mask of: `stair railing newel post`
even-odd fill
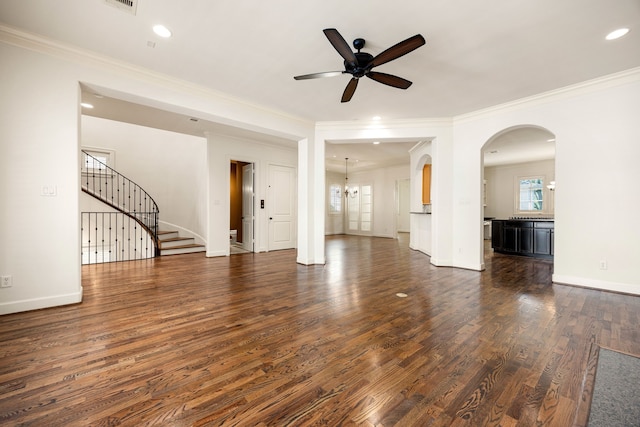
[[[117,213],[107,212],[82,213],[83,222],[81,229],[83,240],[83,264],[99,262],[98,256],[101,252],[103,262],[110,262],[131,259],[131,245],[133,245],[133,259],[141,259],[160,256],[160,252],[158,235],[159,229],[159,209],[152,197],[139,185],[99,160],[83,149],[84,161],[81,168],[82,181],[82,190],[86,193],[118,211]],[[98,236],[98,214],[101,214],[102,234],[100,239]],[[123,215],[130,220],[124,220],[119,224],[118,215]],[[94,236],[91,235],[91,222],[96,225]],[[85,260],[84,244],[88,244]],[[153,245],[151,253],[149,246],[149,239]],[[98,247],[98,241],[102,242],[102,247]],[[112,250],[114,244],[116,251]],[[85,225],[86,220],[90,225]],[[91,219],[92,214],[96,217]],[[87,238],[85,242],[85,231]],[[108,231],[109,235],[105,236]]]

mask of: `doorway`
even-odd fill
[[[396,181],[397,204],[396,209],[396,229],[398,233],[410,233],[410,178]]]
[[[292,167],[273,164],[269,165],[268,204],[267,208],[269,222],[268,223],[268,250],[274,250],[291,249],[296,247],[296,207],[295,203],[296,199],[296,169]]]
[[[255,219],[254,210],[254,164],[235,160],[231,160],[230,165],[230,220],[229,224],[230,246],[230,254],[254,252],[254,223]]]
[[[346,233],[350,234],[365,235],[369,236],[372,234],[373,222],[373,192],[372,185],[368,184],[361,185],[357,184],[349,184],[349,194],[345,197],[346,207],[346,214],[347,218],[346,222],[347,228]]]
[[[483,252],[503,249],[503,234],[500,227],[504,220],[528,220],[527,229],[515,229],[515,223],[511,223],[507,231],[509,243],[508,251],[520,255],[535,256],[543,252],[537,246],[529,248],[529,243],[534,246],[537,241],[535,237],[544,237],[549,234],[546,245],[553,247],[555,199],[555,135],[547,129],[532,125],[522,125],[505,129],[491,137],[481,149],[482,169],[482,202]],[[518,243],[511,249],[511,239]],[[546,251],[552,255],[554,250],[550,249]],[[545,223],[538,224],[539,220]]]

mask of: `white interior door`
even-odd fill
[[[243,175],[242,188],[242,245],[243,249],[253,252],[254,232],[253,228],[254,224],[254,171],[253,164],[244,165],[242,171]]]
[[[397,223],[397,232],[410,232],[410,180],[406,179],[404,180],[398,180],[398,200]]]
[[[295,223],[296,183],[295,168],[275,165],[269,165],[269,197],[268,201],[269,223],[269,250],[275,250],[295,248]]]

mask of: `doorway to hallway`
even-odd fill
[[[230,254],[254,252],[254,227],[255,223],[254,206],[254,164],[235,160],[230,161],[230,217],[229,227],[230,241]]]

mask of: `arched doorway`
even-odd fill
[[[533,125],[521,125],[505,129],[492,136],[481,148],[482,169],[482,199],[483,255],[492,248],[491,241],[493,237],[492,221],[505,220],[520,218],[530,218],[534,220],[550,220],[554,218],[555,198],[555,135],[547,129]],[[530,250],[534,256],[533,245]]]

